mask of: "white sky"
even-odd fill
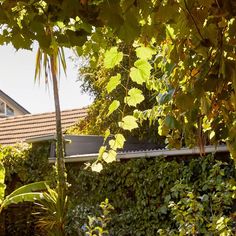
[[[52,84],[46,89],[42,76],[41,84],[34,83],[34,78],[35,60],[36,50],[31,51],[25,50],[16,51],[12,46],[9,45],[5,46],[0,46],[0,89],[26,109],[32,113],[40,113],[54,111]],[[77,78],[77,70],[70,57],[71,53],[66,49],[67,71],[67,78],[62,72],[61,75],[59,88],[60,96],[61,110],[80,108],[91,104],[92,100],[88,95],[81,94],[80,83],[76,82]]]

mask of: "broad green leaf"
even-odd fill
[[[164,122],[166,126],[170,129],[178,128],[177,127],[177,122],[175,118],[173,116],[167,115],[165,119],[165,122]]]
[[[110,140],[109,143],[110,147],[114,150],[121,148],[123,148],[125,140],[124,136],[121,134],[117,134],[116,133],[115,138],[114,140]]]
[[[112,150],[109,150],[108,154],[107,152],[106,155],[103,155],[103,159],[106,163],[110,163],[114,161],[116,161],[116,157],[117,155],[116,151]]]
[[[7,196],[7,198],[11,198],[17,195],[18,195],[31,192],[35,191],[39,191],[46,190],[47,188],[46,184],[48,183],[45,181],[39,181],[41,182],[36,182],[25,185],[17,189]]]
[[[38,200],[39,201],[43,199],[44,198],[43,193],[44,192],[26,192],[28,193],[23,193],[16,195],[13,196],[9,198],[8,196],[4,201],[3,200],[0,210],[0,213],[4,207],[5,208],[11,204],[17,204],[23,202],[34,202]]]
[[[106,87],[107,92],[109,93],[113,91],[121,82],[121,75],[119,73],[115,76],[112,76],[109,81]]]
[[[117,32],[118,37],[126,43],[129,44],[137,37],[138,37],[140,33],[140,29],[138,13],[137,8],[133,6],[130,6],[128,10],[123,13],[122,16],[124,20],[123,24],[119,25]]]
[[[117,110],[120,105],[120,102],[118,100],[114,100],[110,105],[108,109],[109,111],[107,115],[108,116],[112,114],[115,110]]]
[[[154,54],[156,54],[155,50],[149,47],[143,47],[145,46],[141,47],[140,47],[136,49],[136,54],[138,58],[146,60],[147,59],[151,59]]]
[[[122,52],[118,52],[117,49],[119,48],[115,47],[112,47],[111,49],[105,52],[104,64],[105,68],[109,69],[113,68],[121,62],[123,58],[123,54]]]
[[[128,130],[130,131],[136,128],[138,128],[137,120],[134,116],[128,115],[129,116],[125,116],[119,124],[121,128],[125,129],[123,130]]]
[[[103,168],[102,164],[100,163],[93,163],[91,167],[92,171],[96,172],[100,172]]]
[[[150,76],[151,68],[152,68],[148,61],[147,61],[143,59],[139,59],[134,63],[135,67],[132,67],[130,72],[130,76],[132,80],[132,81],[136,82],[136,83],[141,85],[142,84],[148,80]]]
[[[130,106],[134,106],[134,107],[138,104],[139,104],[145,99],[142,93],[142,91],[136,88],[133,88],[129,90],[128,93],[129,96],[125,97],[124,101]]]

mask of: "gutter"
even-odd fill
[[[199,154],[200,156],[200,151],[199,147],[195,147],[193,148],[169,149],[165,149],[151,150],[136,151],[118,152],[117,155],[117,160],[124,159],[147,158],[150,157],[166,156],[164,157],[171,156],[194,155]],[[98,153],[94,153],[92,154],[85,154],[77,155],[65,156],[65,163],[82,162],[89,161],[97,159],[98,155]],[[222,145],[216,146],[208,145],[210,146],[205,146],[205,153],[228,152],[229,151],[226,145]],[[49,157],[49,163],[54,163],[56,159],[55,157]]]

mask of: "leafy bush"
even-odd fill
[[[3,157],[3,162],[6,172],[6,177],[5,179],[7,187],[6,190],[6,195],[10,194],[14,190],[19,187],[26,184],[43,180],[50,180],[54,179],[54,174],[52,166],[48,162],[49,150],[50,146],[47,142],[45,145],[35,145],[33,146],[25,144],[21,144],[13,146],[5,146],[0,147],[0,152]],[[36,234],[35,227],[35,218],[32,214],[35,210],[35,206],[31,203],[21,203],[23,204],[13,205],[4,210],[0,220],[5,225],[5,229],[1,229],[0,234],[11,235],[29,235]]]
[[[200,158],[194,159],[189,162],[167,161],[163,158],[131,160],[127,162],[114,163],[107,165],[101,173],[97,173],[86,170],[79,170],[81,171],[71,169],[69,173],[69,180],[72,184],[71,189],[70,196],[73,201],[70,212],[70,220],[68,223],[67,228],[71,230],[69,235],[79,235],[78,230],[82,228],[87,221],[87,215],[95,215],[100,214],[99,209],[99,203],[107,197],[114,208],[110,214],[111,220],[107,227],[111,235],[197,235],[201,234],[218,235],[221,233],[225,235],[233,235],[233,227],[232,210],[235,187],[235,171],[234,164],[216,160],[210,155],[205,158]]]

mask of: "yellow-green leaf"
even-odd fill
[[[91,167],[92,171],[96,172],[100,172],[103,168],[102,164],[100,163],[93,163]]]
[[[151,68],[152,68],[148,61],[147,61],[143,59],[139,59],[134,63],[135,67],[132,67],[130,72],[130,76],[132,80],[138,84],[142,84],[148,80],[150,76]]]
[[[140,47],[136,49],[136,54],[138,58],[143,59],[151,59],[154,54],[156,53],[155,50],[149,47],[143,47],[145,46],[141,47]]]
[[[123,54],[122,52],[118,52],[118,48],[116,47],[112,47],[111,49],[105,52],[104,64],[105,68],[109,69],[113,68],[121,62],[123,58]]]
[[[115,138],[114,140],[110,140],[109,143],[110,147],[114,150],[121,148],[123,148],[125,140],[124,136],[121,134],[117,134],[116,133]]]
[[[108,109],[109,111],[107,115],[108,116],[112,114],[115,110],[117,110],[120,105],[120,102],[118,100],[114,100],[110,105]]]
[[[106,87],[107,92],[109,93],[113,91],[121,82],[121,75],[119,73],[115,76],[112,76],[109,81]]]
[[[2,163],[0,161],[0,205],[2,201],[3,201],[5,193],[5,189],[6,187],[4,183],[5,181],[5,169]]]
[[[114,161],[116,161],[116,157],[117,155],[116,151],[112,150],[109,150],[108,154],[107,152],[106,155],[103,155],[103,160],[108,163],[110,163]]]
[[[135,107],[136,105],[141,103],[144,99],[144,97],[141,90],[136,88],[133,88],[129,90],[128,95],[130,96],[125,97],[124,102],[128,104],[129,106],[133,106]]]
[[[119,124],[121,128],[125,129],[123,130],[128,130],[130,131],[136,128],[138,128],[137,120],[134,116],[128,115],[129,116],[125,116]]]

